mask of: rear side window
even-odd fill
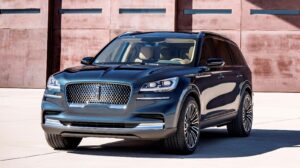
[[[215,48],[214,48],[216,52],[216,56],[214,56],[218,58],[219,57],[223,58],[225,62],[225,66],[228,65],[232,65],[232,61],[230,56],[230,52],[227,47],[227,43],[224,41],[216,39],[214,39],[214,44]]]
[[[232,61],[230,55],[230,51],[228,50],[227,43],[224,41],[212,38],[206,38],[204,41],[204,42],[201,55],[200,64],[201,65],[206,65],[207,60],[210,58],[221,58],[225,61],[225,65],[232,65]]]
[[[246,65],[245,59],[244,58],[241,52],[238,47],[234,45],[229,43],[228,45],[231,52],[231,57],[233,65]]]
[[[202,47],[202,51],[200,61],[200,65],[202,65],[206,66],[206,61],[207,63],[208,58],[214,58],[216,56],[214,48],[214,42],[212,38],[206,38],[204,41],[204,43]]]

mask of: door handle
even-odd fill
[[[219,74],[218,77],[218,79],[223,79],[224,77],[224,75],[223,74]]]
[[[236,77],[238,78],[242,78],[243,76],[243,74],[237,74]]]
[[[197,78],[203,78],[210,77],[213,75],[209,72],[201,72],[203,73],[199,73],[196,77]]]

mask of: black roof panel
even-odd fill
[[[157,31],[159,32],[138,32],[126,33],[120,36],[123,37],[131,37],[129,36],[138,37],[161,37],[178,38],[197,38],[199,33],[185,32],[163,32]]]

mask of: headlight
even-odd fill
[[[157,81],[153,82],[151,82],[144,84],[140,90],[140,91],[145,92],[151,91],[154,92],[168,92],[174,90],[177,86],[179,78],[177,77],[172,77],[174,78],[170,78]]]
[[[47,89],[51,89],[60,90],[60,85],[59,81],[52,76],[50,76],[47,83]]]

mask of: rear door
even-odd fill
[[[227,45],[230,51],[230,54],[232,62],[232,64],[231,69],[233,73],[232,77],[234,81],[234,78],[236,82],[238,87],[235,90],[233,94],[235,94],[232,96],[236,97],[236,101],[234,105],[235,105],[234,109],[237,111],[239,106],[240,98],[240,93],[245,80],[245,76],[243,75],[247,74],[248,69],[246,65],[246,62],[241,53],[239,49],[235,44],[229,43]]]
[[[224,115],[224,117],[229,117],[235,114],[236,114],[238,103],[239,105],[239,101],[240,85],[241,81],[238,75],[239,70],[238,72],[239,67],[235,61],[233,53],[230,47],[231,43],[232,42],[222,39],[215,38],[215,44],[217,48],[217,55],[222,57],[224,59],[225,63],[225,64],[222,70],[222,73],[224,77],[223,82],[220,86],[221,90],[220,92],[220,96],[214,100],[215,102],[216,103],[224,109],[224,113],[219,115]]]
[[[203,72],[202,75],[197,82],[202,94],[202,111],[205,115],[203,117],[206,121],[206,126],[213,125],[222,121],[232,118],[236,113],[237,108],[239,101],[239,95],[240,83],[237,78],[233,60],[231,57],[231,51],[228,45],[227,41],[220,38],[214,37],[209,38],[205,39],[203,46],[201,58],[200,62],[200,66],[206,66],[206,61],[210,58],[222,58],[225,62],[225,66],[218,68],[210,68],[208,72]]]

